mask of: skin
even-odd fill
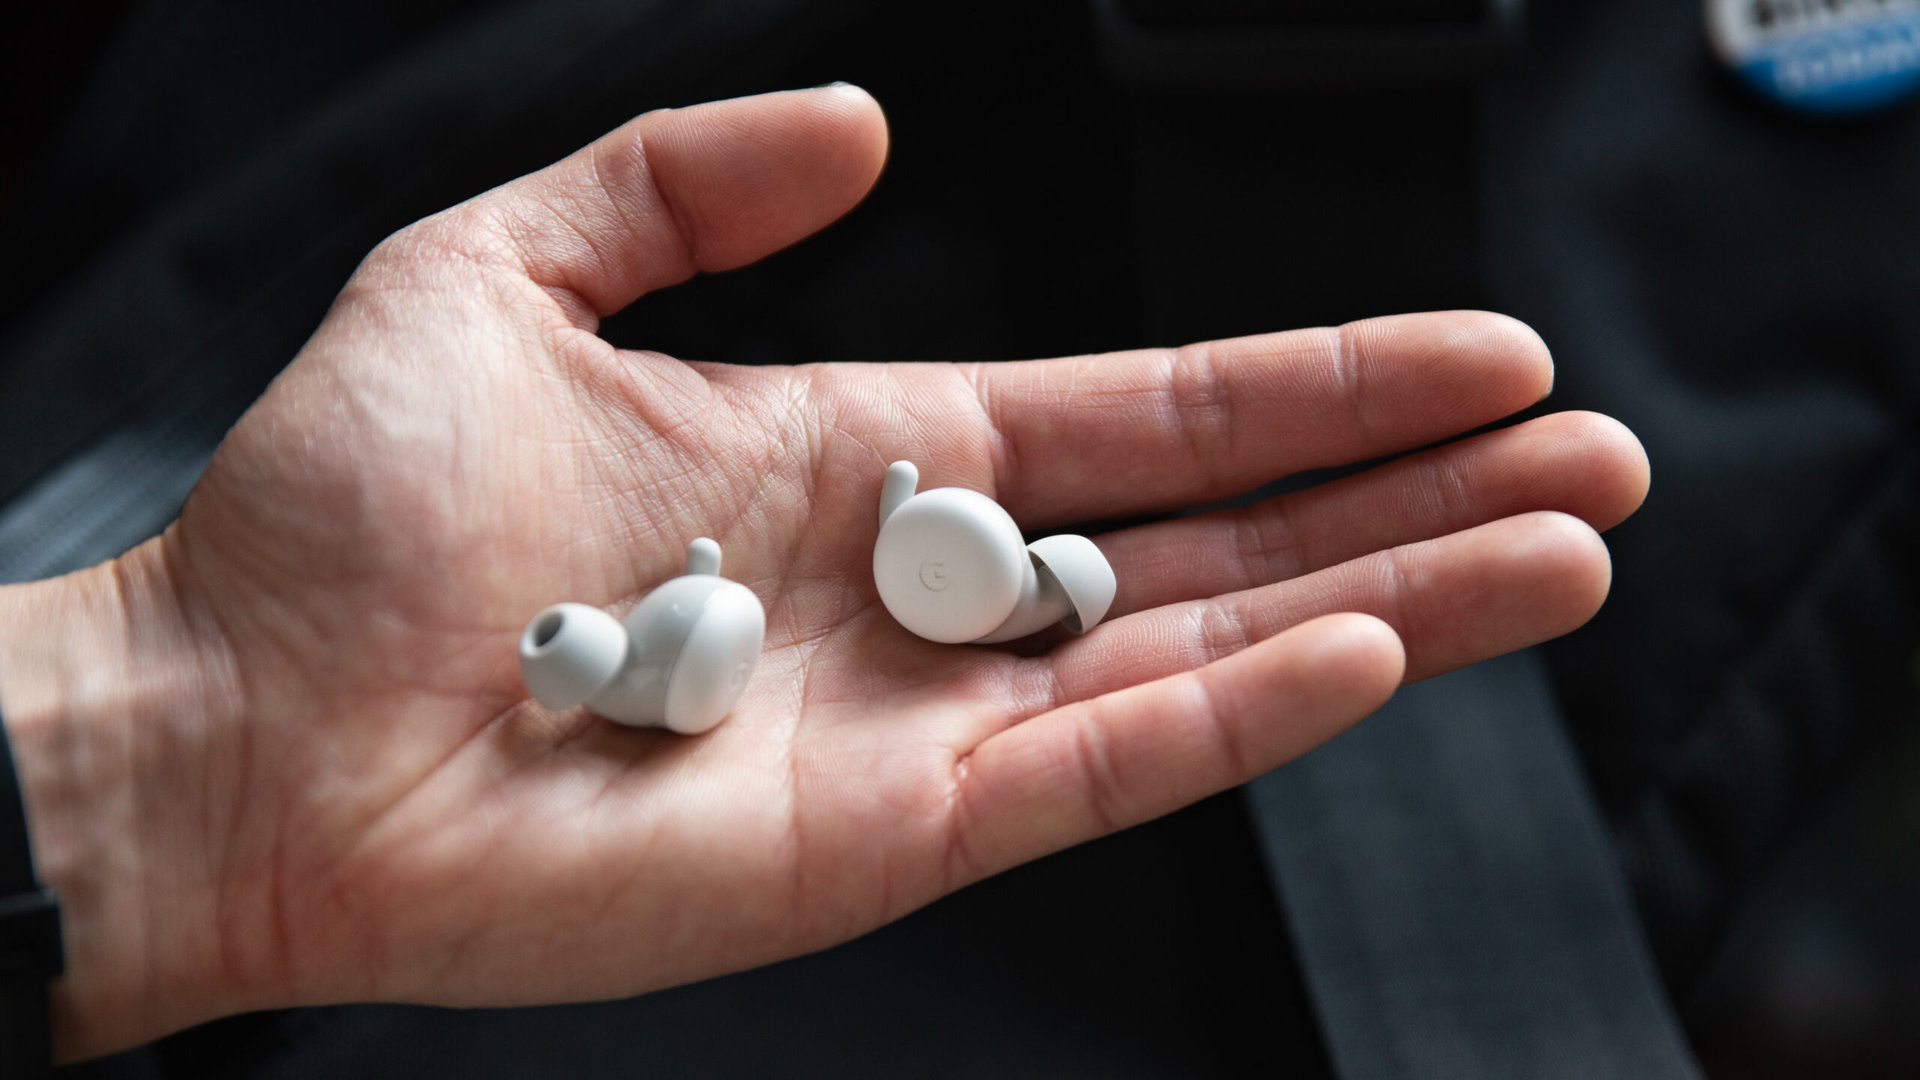
[[[1286,474],[1424,447],[1526,408],[1551,388],[1551,359],[1531,330],[1497,314],[1446,312],[1103,356],[997,364],[736,368],[614,348],[595,335],[598,317],[698,272],[732,269],[801,239],[853,207],[878,176],[888,138],[879,108],[862,90],[834,86],[646,114],[555,165],[402,230],[369,254],[308,344],[229,435],[173,526],[119,559],[63,578],[0,589],[0,680],[42,874],[63,896],[69,964],[55,995],[59,1055],[84,1058],[237,1010],[357,999],[500,1005],[628,995],[769,962],[846,940],[995,871],[1176,809],[1304,754],[1377,708],[1398,685],[1566,633],[1596,612],[1610,579],[1602,531],[1638,507],[1648,474],[1637,440],[1606,417],[1564,412],[1445,445],[1276,500],[1099,535],[1121,583],[1110,620],[1082,638],[1046,637],[1022,649],[940,646],[907,635],[878,604],[869,569],[883,466],[910,457],[928,486],[961,485],[992,494],[1028,529],[1214,503]],[[731,718],[693,739],[540,710],[520,685],[514,644],[530,616],[560,598],[622,609],[669,576],[694,535],[713,536],[769,614],[765,653]]]

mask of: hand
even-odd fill
[[[403,230],[369,255],[301,354],[233,430],[166,535],[92,571],[0,592],[0,671],[43,872],[65,896],[70,964],[57,999],[62,1054],[84,1057],[245,1008],[351,1000],[500,1004],[627,995],[787,957],[856,936],[987,874],[1169,811],[1276,767],[1366,716],[1400,684],[1565,633],[1592,616],[1608,588],[1602,530],[1631,513],[1645,492],[1646,462],[1628,431],[1590,413],[1547,416],[1259,504],[1098,536],[1121,581],[1108,623],[1040,654],[926,643],[900,629],[877,602],[869,570],[883,466],[910,457],[928,484],[980,488],[1031,529],[1220,501],[1288,473],[1408,451],[1508,415],[1547,393],[1552,365],[1532,331],[1498,315],[1443,313],[1105,356],[1003,364],[736,368],[614,348],[594,334],[599,317],[696,272],[738,267],[810,234],[854,205],[878,175],[885,122],[864,91],[832,87],[649,113],[558,164]],[[520,685],[514,644],[528,617],[558,599],[622,607],[677,571],[689,538],[711,535],[768,611],[766,652],[730,720],[692,739],[539,710]]]

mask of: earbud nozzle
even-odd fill
[[[534,617],[522,635],[519,650],[521,669],[529,693],[547,709],[559,711],[577,707],[606,687],[622,667],[629,645],[628,634],[620,622],[605,612],[583,604],[563,603],[547,608]]]

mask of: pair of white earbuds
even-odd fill
[[[684,734],[704,733],[725,718],[746,685],[764,639],[765,610],[747,587],[719,576],[721,553],[715,541],[700,537],[689,546],[685,573],[652,590],[622,621],[586,604],[562,603],[543,610],[529,623],[520,640],[520,663],[528,691],[545,707],[560,711],[582,705],[609,720],[632,726],[663,727]],[[1024,637],[1059,622],[1079,634],[1103,620],[1115,594],[1116,580],[1108,560],[1088,538],[1062,534],[1024,544],[1019,528],[1003,508],[982,493],[948,486],[916,494],[918,471],[902,460],[888,467],[883,484],[873,570],[880,599],[899,624],[922,638],[942,643],[997,643]]]

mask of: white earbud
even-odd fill
[[[875,582],[884,605],[899,623],[918,636],[942,643],[993,643],[1019,639],[1060,621],[1077,634],[1091,629],[1104,618],[1115,595],[1116,579],[1108,560],[1087,537],[1056,534],[1025,545],[1019,528],[1003,508],[979,491],[948,487],[915,494],[919,473],[909,461],[889,465],[883,484],[880,509],[881,526],[874,553]]]
[[[529,693],[545,707],[558,711],[582,705],[603,717],[626,725],[664,727],[682,734],[699,734],[718,724],[731,709],[748,680],[761,648],[766,620],[760,602],[746,586],[718,577],[722,552],[713,540],[699,537],[688,548],[685,574],[655,588],[621,621],[587,604],[561,603],[543,610],[531,621],[520,639],[520,665]]]

